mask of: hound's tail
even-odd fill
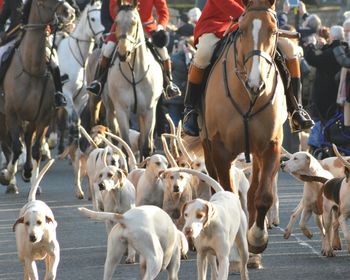
[[[304,182],[319,182],[323,184],[329,180],[330,179],[328,179],[324,177],[308,175],[298,175],[298,178]]]
[[[37,190],[41,181],[44,176],[55,160],[54,159],[50,159],[52,160],[49,160],[40,172],[35,182],[31,187],[28,198],[28,202],[36,200],[36,196]]]
[[[101,212],[90,210],[84,207],[79,207],[78,210],[80,211],[86,216],[92,219],[96,220],[107,221],[118,222],[118,223],[122,222],[123,218],[123,216],[122,214],[107,212]]]

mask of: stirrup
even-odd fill
[[[182,94],[181,91],[178,86],[171,82],[169,84],[164,91],[164,98],[167,100],[169,100],[181,95]]]
[[[95,96],[99,97],[101,95],[102,89],[102,85],[100,81],[96,80],[92,82],[86,89],[90,92],[94,94]]]
[[[56,91],[54,95],[55,101],[55,107],[57,108],[61,108],[66,106],[67,105],[67,101],[65,96],[59,91]]]

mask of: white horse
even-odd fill
[[[69,36],[61,41],[57,50],[61,74],[67,74],[69,78],[67,82],[63,86],[63,92],[68,100],[66,108],[70,122],[76,123],[81,112],[88,100],[88,94],[85,89],[86,85],[86,68],[88,57],[92,52],[94,45],[101,40],[102,40],[104,28],[101,22],[100,16],[101,6],[101,1],[97,0],[91,0],[82,13],[74,30]]]
[[[113,126],[113,122],[116,116],[119,127],[119,131],[123,139],[130,145],[129,132],[129,121],[131,112],[134,111],[138,116],[140,131],[139,146],[142,156],[148,156],[153,150],[153,134],[155,123],[155,115],[157,102],[162,92],[163,82],[163,76],[161,67],[152,54],[150,50],[146,47],[145,38],[141,21],[137,9],[137,0],[133,0],[132,4],[125,4],[118,0],[119,11],[116,17],[117,28],[116,29],[116,35],[118,40],[117,57],[110,68],[108,76],[108,91],[104,91],[103,96],[107,114],[108,124],[114,133],[116,133],[117,128]],[[108,103],[108,98],[112,101]]]

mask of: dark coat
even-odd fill
[[[8,29],[6,30],[10,31],[11,30],[19,24],[23,22],[24,14],[23,1],[21,0],[5,0],[4,3],[3,9],[0,15],[0,30],[3,31],[5,30],[5,25],[7,20],[9,19],[10,21],[10,25]],[[30,5],[32,1],[27,1],[26,7]],[[29,8],[28,11],[29,13]]]
[[[336,78],[337,73],[340,71],[341,67],[337,62],[335,57],[333,53],[333,49],[341,43],[339,41],[335,41],[330,44],[324,46],[318,51],[313,44],[309,45],[304,49],[304,56],[307,62],[312,66],[316,67],[316,74],[312,93],[311,100],[316,109],[319,116],[323,121],[328,119],[334,115],[337,106],[336,104],[339,82]]]

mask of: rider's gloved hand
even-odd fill
[[[169,41],[169,36],[168,32],[165,31],[163,26],[162,25],[158,25],[156,30],[155,30],[151,32],[152,40],[153,44],[157,47],[160,48],[162,48],[168,45]]]

